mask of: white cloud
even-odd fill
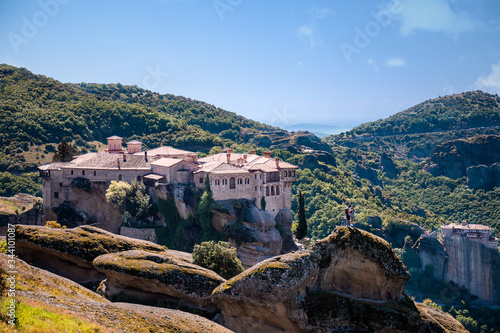
[[[464,32],[474,30],[476,26],[469,14],[464,11],[460,11],[451,7],[447,0],[401,0],[401,5],[403,9],[400,15],[400,19],[402,23],[400,30],[401,34],[406,35],[419,31],[442,32],[450,35],[455,39],[460,34]]]
[[[406,61],[402,58],[391,58],[387,60],[386,59],[385,65],[391,67],[402,67],[406,65]]]
[[[310,47],[313,48],[322,44],[322,40],[318,35],[317,27],[320,20],[326,17],[332,13],[331,9],[325,8],[320,8],[314,7],[310,9],[309,13],[311,17],[310,22],[302,25],[298,27],[296,31],[297,35],[300,39],[308,42]]]
[[[488,75],[482,74],[484,75],[479,76],[475,83],[475,88],[478,89],[487,91],[492,92],[498,94],[500,93],[500,61],[496,64],[491,64],[491,71]]]
[[[378,66],[375,60],[371,59],[370,58],[367,62],[372,68],[375,72],[378,72]]]

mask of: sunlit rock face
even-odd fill
[[[424,305],[417,305],[403,294],[405,284],[410,276],[406,268],[386,241],[369,233],[352,228],[338,227],[330,236],[315,243],[311,249],[294,252],[272,258],[262,262],[226,282],[214,290],[212,299],[222,312],[226,327],[237,332],[331,332],[332,328],[349,330],[356,329],[379,332],[424,332],[429,331],[444,332],[451,327],[457,332],[466,332],[461,325],[450,316],[443,313],[435,313]]]

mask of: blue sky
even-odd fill
[[[0,0],[0,62],[22,67],[64,82],[120,83],[139,86],[162,93],[170,93],[204,101],[256,120],[282,127],[306,123],[348,127],[394,114],[429,98],[476,89],[500,94],[500,0],[465,1],[461,0],[304,1],[300,0],[251,1],[247,0],[157,0],[125,1],[63,0],[17,1]]]

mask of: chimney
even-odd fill
[[[234,153],[233,152],[233,149],[231,148],[229,148],[227,152],[230,154]]]
[[[120,169],[120,160],[121,159],[117,158],[117,168]]]
[[[227,158],[227,163],[230,163],[230,159],[231,153],[228,153],[226,154]]]
[[[145,157],[145,161],[147,162],[148,161],[147,152],[146,150],[144,155]]]
[[[275,159],[276,167],[279,168],[279,157],[275,157]]]
[[[264,151],[264,157],[266,158],[270,158],[271,156],[271,152],[269,151]]]
[[[247,163],[247,154],[245,154],[243,155],[244,163]]]
[[[254,155],[256,154],[256,150],[251,150],[251,154]]]
[[[467,221],[465,220],[461,222],[462,226],[467,226]]]

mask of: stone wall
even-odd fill
[[[123,226],[121,226],[120,231],[120,235],[133,238],[149,241],[156,243],[157,243],[157,237],[154,228],[135,228]]]

